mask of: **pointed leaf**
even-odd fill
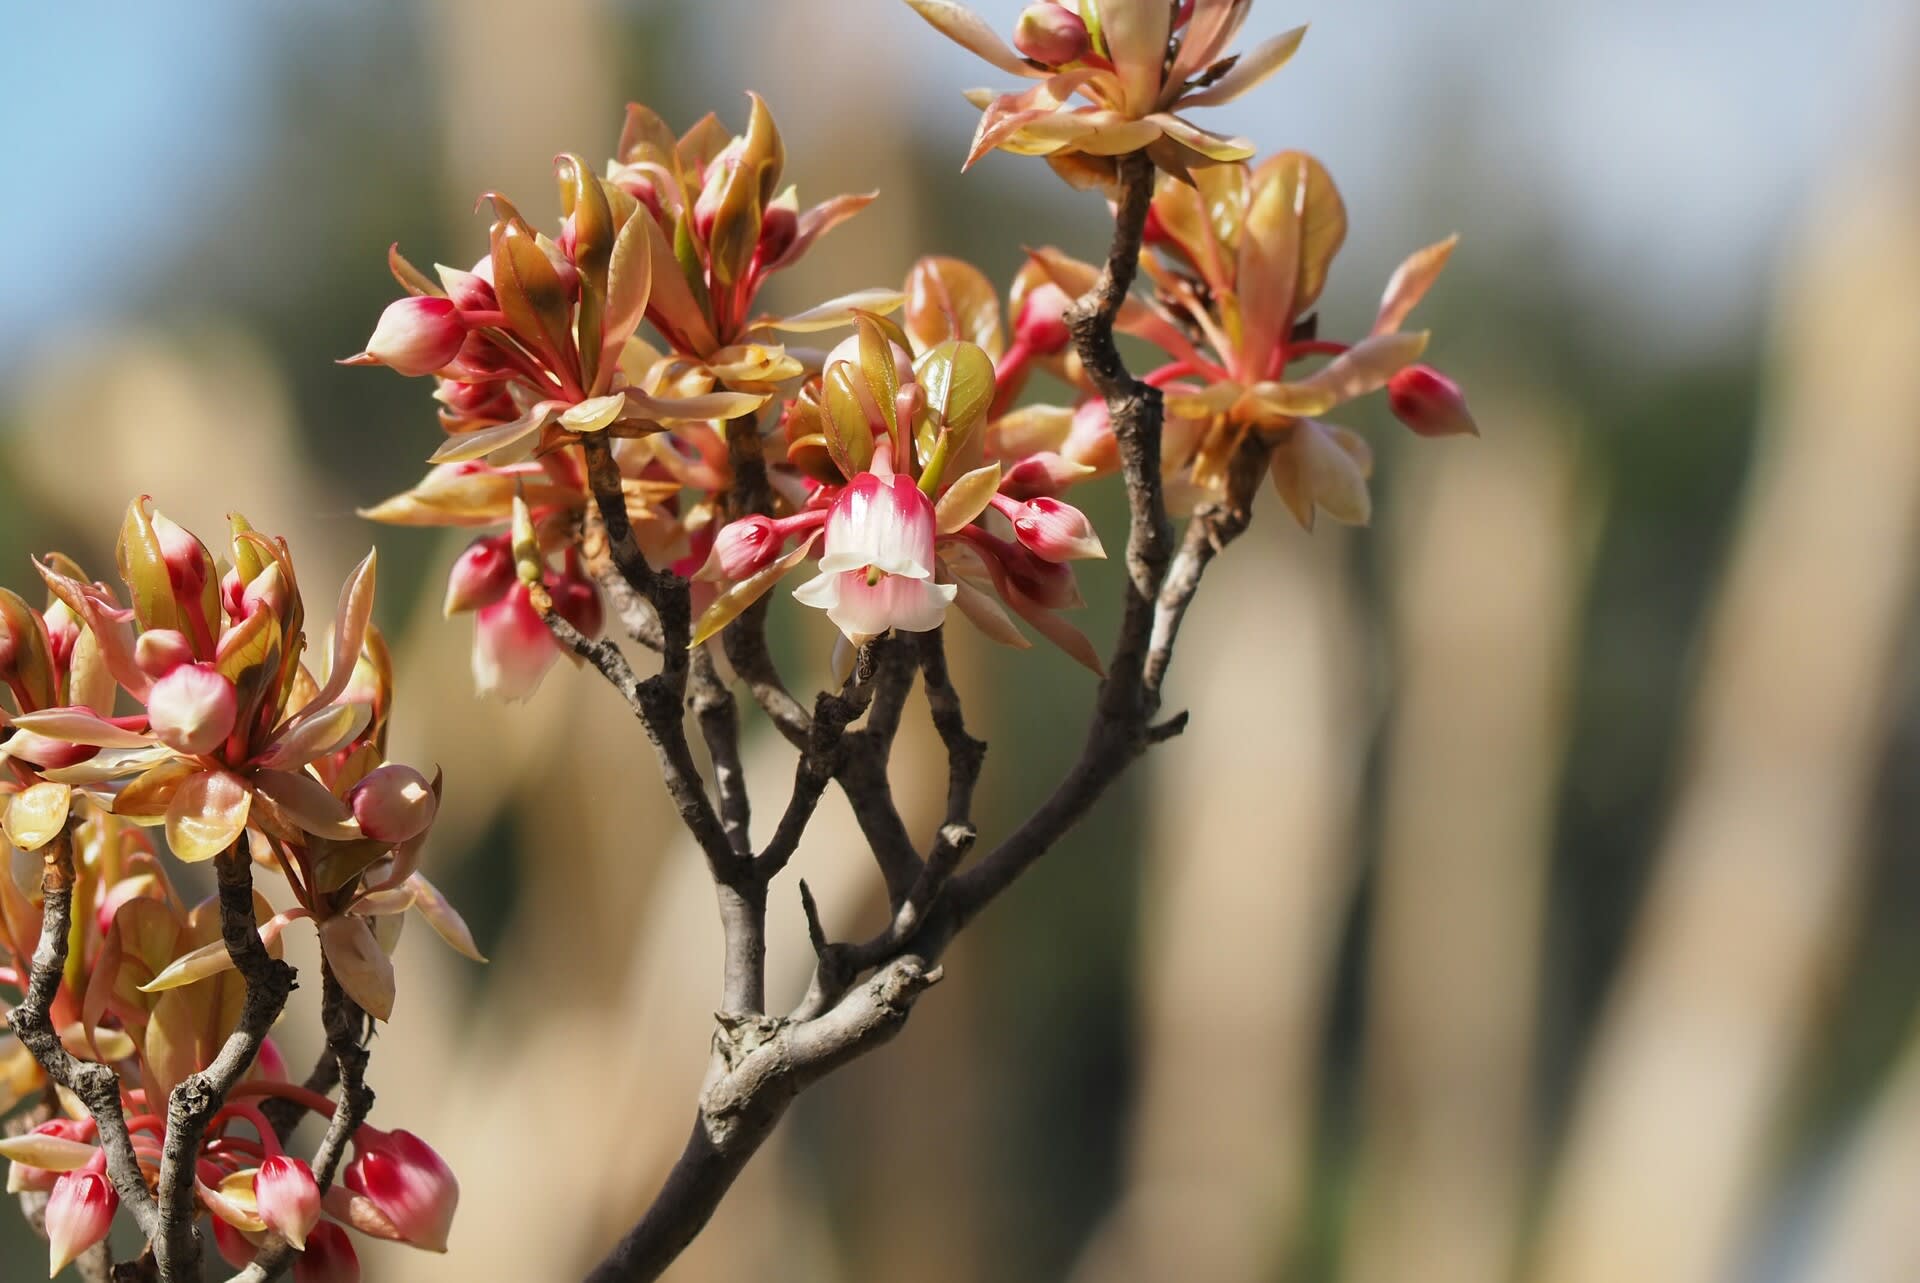
[[[1178,102],[1181,108],[1218,105],[1230,101],[1256,86],[1279,70],[1296,52],[1307,30],[1304,25],[1271,38],[1238,57],[1232,68],[1205,89],[1187,95]]]
[[[394,975],[391,960],[381,948],[366,920],[358,916],[344,915],[321,922],[319,930],[321,946],[332,971],[350,997],[377,1020],[386,1021],[391,1017],[395,995]]]
[[[781,578],[790,572],[808,556],[821,533],[816,531],[794,548],[749,578],[734,585],[719,595],[697,622],[689,647],[698,646],[717,633],[762,596]]]
[[[953,482],[941,496],[935,507],[936,530],[939,535],[953,534],[968,525],[984,511],[998,490],[1001,476],[1000,464],[995,462],[967,473]]]
[[[405,883],[413,891],[413,907],[418,910],[437,934],[452,948],[475,962],[485,963],[489,960],[479,952],[467,924],[442,893],[419,873],[413,873]]]
[[[1389,280],[1372,331],[1375,335],[1396,332],[1439,275],[1457,244],[1459,237],[1455,234],[1415,252],[1399,265]]]
[[[305,707],[309,710],[332,703],[346,688],[359,657],[371,615],[374,595],[377,550],[370,550],[343,584],[337,605],[329,653],[328,681]]]

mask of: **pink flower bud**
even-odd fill
[[[342,1177],[346,1188],[369,1201],[393,1227],[402,1241],[427,1250],[444,1253],[459,1194],[458,1184],[450,1168],[430,1146],[404,1129],[385,1134],[365,1125],[355,1136],[356,1157]]]
[[[346,361],[350,364],[383,364],[408,377],[430,374],[452,362],[459,354],[467,332],[459,320],[452,299],[427,296],[409,297],[392,302],[383,312],[364,352]]]
[[[135,663],[148,676],[159,680],[183,664],[193,663],[195,657],[190,643],[184,634],[172,629],[152,629],[142,633],[135,643]]]
[[[94,1171],[82,1170],[65,1173],[55,1181],[45,1209],[45,1230],[49,1244],[49,1277],[57,1274],[76,1258],[106,1238],[119,1202],[118,1194],[104,1175]]]
[[[739,519],[721,528],[714,541],[711,554],[701,572],[701,577],[721,581],[738,581],[749,577],[769,564],[778,556],[783,542],[775,522],[770,517],[755,514]]]
[[[151,729],[157,738],[180,753],[195,756],[210,753],[222,745],[233,729],[237,713],[237,695],[232,683],[208,664],[182,664],[154,683],[147,700],[147,712]]]
[[[434,818],[438,803],[426,778],[417,770],[404,764],[388,763],[372,770],[350,790],[346,799],[363,834],[377,841],[397,844],[408,841],[426,830]]]
[[[1040,497],[1028,501],[1012,517],[1012,525],[1020,543],[1043,560],[1057,562],[1081,559],[1100,559],[1106,556],[1099,538],[1086,517],[1078,508],[1049,497]]]
[[[549,630],[531,606],[526,586],[516,581],[499,601],[478,610],[475,617],[475,636],[472,654],[472,671],[478,694],[512,701],[529,698],[560,653]]]
[[[1390,406],[1395,417],[1418,435],[1429,438],[1480,434],[1457,383],[1427,365],[1413,365],[1399,371],[1388,382]]]
[[[293,1283],[360,1283],[362,1275],[356,1252],[346,1232],[331,1222],[322,1222],[315,1226],[307,1241],[306,1249],[294,1262],[292,1272]]]
[[[443,611],[447,617],[496,603],[514,583],[515,573],[508,536],[499,535],[479,538],[458,556],[450,569]]]
[[[1055,67],[1077,60],[1087,53],[1090,42],[1087,27],[1079,15],[1056,3],[1032,4],[1021,13],[1014,31],[1013,44],[1020,53],[1046,66]]]
[[[1053,356],[1066,349],[1073,339],[1064,315],[1073,301],[1061,288],[1051,282],[1043,282],[1026,293],[1016,325],[1016,337],[1036,356]]]
[[[1045,561],[1021,546],[1007,545],[1008,555],[1003,557],[1001,563],[1011,585],[1036,603],[1049,609],[1070,609],[1084,604],[1071,568],[1067,564]]]
[[[266,1158],[255,1173],[254,1188],[256,1208],[262,1220],[297,1249],[304,1249],[308,1236],[320,1219],[321,1195],[308,1162],[277,1153]]]
[[[48,770],[65,768],[93,758],[100,751],[94,746],[54,739],[28,731],[17,730],[7,743],[7,750],[9,755]]]

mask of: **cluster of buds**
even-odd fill
[[[281,1078],[261,1076],[246,1080],[210,1122],[195,1165],[195,1200],[208,1212],[215,1249],[236,1270],[248,1266],[271,1236],[282,1238],[298,1251],[293,1276],[303,1283],[358,1283],[359,1256],[347,1231],[444,1254],[459,1198],[459,1183],[443,1157],[413,1133],[361,1124],[351,1136],[354,1156],[324,1196],[308,1162],[288,1154],[258,1102],[279,1097],[330,1114],[333,1103]],[[0,1143],[0,1156],[9,1159],[8,1192],[46,1192],[45,1220],[51,1277],[108,1236],[121,1198],[105,1173],[106,1156],[91,1118],[62,1116]],[[144,1093],[128,1091],[123,1105],[141,1170],[153,1179],[164,1142],[164,1120],[143,1110]]]
[[[1041,82],[1030,89],[996,95],[990,90],[969,91],[968,100],[983,110],[967,159],[968,166],[992,149],[1042,157],[1076,186],[1112,185],[1117,157],[1143,149],[1163,171],[1185,178],[1196,168],[1252,157],[1253,144],[1194,126],[1179,112],[1228,102],[1256,86],[1283,66],[1301,42],[1305,28],[1292,29],[1239,56],[1225,56],[1250,7],[1252,0],[1085,0],[1036,2],[1020,13],[1010,48],[978,15],[952,0],[907,0],[933,27],[1004,72]]]
[[[448,577],[447,611],[475,614],[474,674],[479,691],[513,700],[530,694],[559,653],[515,574],[505,532],[516,494],[525,499],[546,552],[564,554],[543,584],[560,614],[589,636],[598,635],[602,613],[592,575],[578,554],[578,529],[589,502],[582,438],[601,433],[619,469],[632,523],[647,555],[657,563],[699,566],[733,481],[724,424],[758,412],[783,384],[804,376],[809,364],[777,341],[778,331],[810,332],[848,324],[856,307],[889,310],[901,301],[897,292],[867,289],[787,317],[755,314],[755,300],[769,276],[797,262],[821,235],[871,202],[872,194],[840,196],[803,210],[792,187],[781,188],[784,147],[766,104],[753,96],[747,131],[735,137],[710,114],[679,137],[645,107],[631,106],[617,150],[600,177],[577,155],[556,163],[564,216],[556,237],[538,233],[497,194],[489,253],[468,272],[439,267],[435,281],[392,252],[389,265],[410,296],[389,306],[366,349],[348,363],[388,365],[407,375],[434,374],[445,440],[420,484],[363,514],[388,523],[487,529],[459,558]],[[665,346],[659,349],[635,334],[644,320]]]
[[[66,969],[48,1012],[69,1052],[114,1068],[135,1149],[150,1183],[157,1180],[166,1127],[164,1103],[176,1085],[212,1064],[239,1018],[244,987],[222,935],[219,902],[186,903],[146,835],[159,830],[177,860],[242,859],[283,876],[295,903],[281,912],[257,889],[253,912],[262,943],[276,957],[287,923],[313,920],[329,967],[349,996],[378,1020],[391,1016],[397,915],[413,907],[458,950],[479,957],[462,919],[417,868],[439,802],[440,780],[384,758],[392,690],[386,649],[371,620],[375,563],[370,553],[342,588],[322,677],[306,668],[305,606],[288,547],[233,517],[227,559],[140,499],[129,506],[115,552],[126,600],[57,553],[36,564],[51,596],[44,610],[0,589],[0,761],[9,841],[36,850],[65,833],[71,843],[73,916]],[[286,1155],[253,1106],[231,1100],[215,1118],[198,1154],[198,1205],[243,1234],[277,1233],[299,1248],[314,1242],[321,1197],[306,1162]],[[55,1271],[104,1236],[117,1204],[89,1118],[74,1116],[1,1144],[17,1186],[50,1191],[48,1222]],[[0,879],[0,982],[23,991],[42,925],[40,910],[11,879]],[[44,1087],[34,1061],[12,1040],[0,1050],[0,1113]],[[242,1089],[261,1095],[291,1089],[270,1038]],[[443,1249],[444,1225],[436,1235],[389,1234]]]
[[[1322,419],[1330,410],[1384,387],[1394,416],[1424,438],[1478,433],[1456,382],[1419,361],[1429,336],[1400,328],[1440,272],[1455,245],[1453,237],[1417,251],[1392,275],[1369,335],[1351,344],[1320,337],[1314,309],[1346,232],[1346,210],[1329,175],[1312,156],[1287,151],[1255,165],[1223,164],[1194,172],[1190,183],[1161,178],[1149,211],[1141,267],[1155,288],[1152,301],[1130,297],[1120,311],[1117,328],[1158,346],[1170,360],[1145,378],[1166,391],[1162,457],[1172,504],[1184,507],[1223,490],[1231,459],[1251,434],[1271,446],[1270,471],[1276,490],[1301,525],[1311,529],[1317,511],[1352,525],[1369,521],[1372,451],[1363,437]],[[1097,269],[1050,248],[1032,258],[1053,282],[1070,292],[1091,287]],[[1089,401],[1074,416],[1075,431],[1092,440],[1104,430],[1104,407]],[[1065,412],[1038,419],[1060,432]],[[1293,368],[1302,361],[1321,363],[1304,375]],[[1029,437],[1027,422],[1014,432]]]
[[[941,625],[950,604],[997,641],[1028,645],[1003,605],[1096,672],[1100,663],[1089,641],[1056,613],[1083,603],[1069,562],[1105,555],[1084,513],[1050,494],[1007,487],[1011,471],[985,456],[987,422],[1000,389],[993,358],[978,344],[923,324],[913,333],[883,317],[861,313],[855,335],[828,354],[822,374],[802,389],[783,415],[791,485],[782,487],[784,514],[747,516],[720,529],[700,577],[726,585],[695,627],[695,641],[715,634],[819,548],[818,573],[793,594],[803,603],[823,609],[850,645],[894,630],[926,631]]]

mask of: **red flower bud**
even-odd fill
[[[1078,14],[1058,4],[1039,3],[1031,5],[1021,13],[1014,31],[1013,44],[1020,53],[1044,66],[1055,67],[1078,60],[1087,53],[1090,43],[1087,27]]]
[[[355,1137],[356,1157],[344,1173],[345,1188],[365,1199],[390,1223],[400,1240],[429,1251],[444,1252],[459,1196],[458,1184],[450,1168],[430,1146],[405,1130],[383,1133],[365,1125]]]
[[[1104,548],[1087,518],[1078,508],[1049,497],[1040,497],[1027,501],[1011,519],[1018,542],[1047,562],[1105,558]]]
[[[515,573],[508,536],[501,535],[479,538],[461,553],[450,568],[443,610],[447,617],[493,604],[501,598],[514,583]]]
[[[1401,370],[1390,379],[1388,385],[1389,401],[1395,417],[1417,434],[1427,438],[1460,435],[1480,435],[1477,426],[1465,402],[1462,391],[1454,381],[1426,365],[1414,365]]]
[[[382,364],[410,377],[430,374],[454,361],[466,339],[466,330],[457,317],[455,303],[447,298],[422,296],[399,299],[385,308],[364,352],[346,360],[346,364]]]
[[[774,520],[756,513],[723,526],[715,538],[711,554],[700,577],[722,581],[738,581],[749,577],[771,563],[778,555],[783,542]]]

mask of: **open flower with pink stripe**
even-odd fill
[[[720,528],[699,577],[724,585],[695,628],[695,643],[712,636],[811,556],[818,556],[817,573],[793,593],[802,604],[823,610],[848,642],[857,644],[893,631],[925,632],[942,626],[951,606],[996,640],[1022,648],[1030,644],[1008,614],[1016,615],[1096,672],[1101,664],[1088,639],[1057,613],[1082,604],[1068,561],[1105,555],[1089,521],[1068,503],[1023,489],[1009,468],[986,458],[986,423],[1002,388],[993,357],[974,341],[906,331],[889,319],[862,313],[856,335],[828,354],[823,370],[787,407],[789,512],[775,517],[754,514]]]

